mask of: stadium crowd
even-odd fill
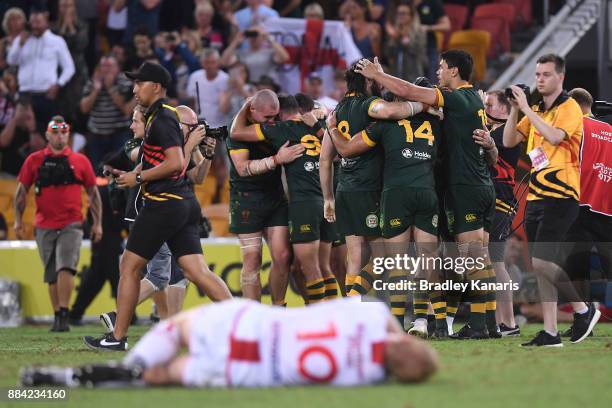
[[[207,268],[199,246],[201,213],[191,186],[201,183],[209,170],[216,176],[215,202],[222,200],[222,190],[229,179],[229,230],[239,237],[242,260],[240,283],[244,297],[260,301],[263,240],[271,253],[270,291],[274,305],[284,306],[289,277],[293,276],[306,305],[345,296],[367,296],[377,278],[372,268],[374,258],[416,252],[426,259],[444,256],[485,260],[464,274],[426,266],[409,271],[391,267],[384,276],[393,284],[410,278],[435,284],[450,280],[473,283],[467,293],[437,290],[390,290],[385,296],[401,328],[410,302],[414,320],[408,332],[419,337],[466,339],[497,338],[521,334],[513,315],[512,290],[495,290],[495,284],[512,281],[504,263],[504,248],[517,207],[514,175],[523,139],[527,139],[533,163],[525,225],[540,292],[545,329],[525,346],[562,346],[556,326],[557,290],[570,302],[574,313],[570,341],[582,342],[592,331],[601,313],[564,278],[565,261],[550,242],[562,242],[579,216],[578,152],[582,131],[581,101],[590,100],[585,90],[563,91],[565,62],[553,54],[538,59],[536,83],[542,102],[531,107],[522,87],[483,93],[473,87],[474,58],[466,51],[448,50],[439,55],[436,34],[452,29],[440,0],[312,2],[157,0],[62,1],[8,1],[1,24],[5,35],[0,41],[1,173],[18,179],[14,218],[17,237],[22,236],[25,195],[33,184],[37,195],[37,240],[56,317],[52,331],[69,331],[69,298],[78,257],[69,252],[80,246],[78,208],[71,206],[74,217],[45,219],[43,199],[46,186],[83,184],[90,195],[92,242],[116,239],[93,250],[94,258],[119,253],[121,228],[106,228],[105,216],[131,221],[127,245],[120,265],[91,268],[97,290],[80,291],[71,318],[76,324],[108,275],[117,297],[117,309],[101,316],[108,330],[101,338],[85,337],[86,344],[93,349],[127,350],[127,331],[137,303],[153,296],[163,319],[179,312],[188,280],[217,302],[232,297],[226,284]],[[287,95],[276,78],[277,68],[290,61],[290,51],[266,30],[266,20],[278,16],[344,20],[363,59],[334,74],[334,89],[326,89],[315,66],[303,79],[302,93]],[[65,155],[75,171],[66,179],[38,182],[36,172],[54,155]],[[453,334],[453,320],[461,301],[469,303],[467,324]],[[105,180],[102,199],[95,188],[95,173]],[[175,301],[165,287],[179,288]],[[121,189],[135,193],[118,199]]]

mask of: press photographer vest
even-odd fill
[[[41,195],[41,189],[46,187],[75,184],[81,184],[79,180],[75,177],[73,169],[68,160],[68,156],[64,155],[56,156],[46,155],[41,165],[38,170],[38,176],[35,185],[35,191],[36,195]]]

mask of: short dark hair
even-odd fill
[[[564,58],[558,55],[550,53],[552,54],[546,54],[539,57],[536,64],[550,63],[554,63],[555,67],[555,71],[559,74],[565,73],[565,62]]]
[[[504,91],[500,90],[496,90],[494,91],[488,92],[488,94],[495,96],[500,104],[504,106],[506,109],[509,113],[511,109],[511,105]]]
[[[139,35],[149,37],[147,38],[152,39],[152,36],[150,31],[146,25],[140,25],[136,27],[134,31],[133,36]]]
[[[344,78],[346,82],[347,86],[347,90],[349,93],[354,92],[358,94],[366,94],[366,78],[361,74],[356,72],[357,65],[359,61],[355,61],[351,66],[345,73]]]
[[[301,93],[298,93],[294,95],[294,96],[299,106],[299,109],[303,112],[309,112],[313,110],[314,108],[314,100],[309,96],[305,94]]]
[[[440,54],[440,59],[446,62],[449,68],[458,68],[459,75],[462,80],[469,81],[472,74],[473,66],[474,65],[472,56],[468,52],[461,50],[453,49],[444,52]]]
[[[581,88],[574,88],[569,92],[569,96],[573,98],[577,102],[580,107],[586,107],[590,109],[593,103],[593,98],[591,94],[585,89]]]
[[[299,112],[299,105],[296,99],[293,95],[285,94],[279,94],[278,97],[280,109],[281,112],[289,114],[294,114]]]

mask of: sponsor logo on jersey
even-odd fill
[[[437,214],[432,217],[432,226],[436,228],[438,227],[438,216]]]
[[[353,159],[343,158],[341,160],[341,167],[344,168],[349,168],[353,167],[356,163],[356,160]]]
[[[311,226],[310,224],[304,224],[300,226],[300,232],[304,233],[306,232],[310,232],[312,231]]]
[[[309,161],[304,163],[304,169],[308,172],[312,172],[315,168],[315,164],[312,162]]]
[[[477,220],[477,216],[475,214],[471,213],[467,214],[466,213],[465,220],[468,222],[473,222]]]
[[[411,149],[406,148],[402,150],[402,156],[409,159],[413,157],[413,153]]]
[[[402,156],[408,159],[413,158],[413,157],[420,160],[431,160],[431,154],[426,152],[417,151],[413,151],[410,149],[406,148],[402,150]]]
[[[399,218],[395,218],[390,220],[390,226],[393,227],[397,227],[401,226],[401,220]]]
[[[376,228],[378,225],[378,218],[376,214],[369,214],[366,218],[366,226],[369,228]]]

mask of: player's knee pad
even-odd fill
[[[240,279],[240,283],[241,287],[250,286],[255,286],[259,284],[260,280],[259,270],[249,270],[243,269],[242,271],[241,269]]]

